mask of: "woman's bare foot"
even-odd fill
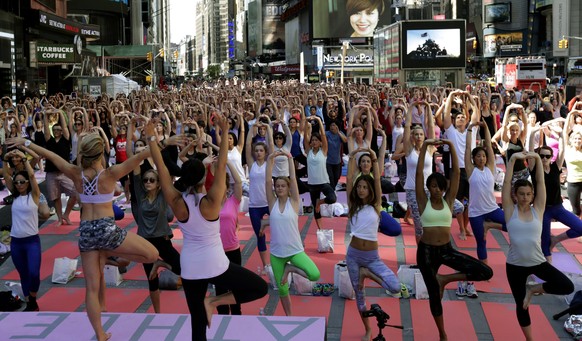
[[[531,299],[535,293],[533,289],[537,284],[534,285],[526,284],[526,292],[525,297],[523,301],[523,309],[526,310],[528,309]]]
[[[213,298],[211,297],[206,297],[204,300],[204,304],[206,313],[208,328],[212,327],[211,326],[211,322],[213,313],[215,307],[211,303]]]
[[[466,231],[466,236],[469,237],[473,236],[472,232],[468,229]]]
[[[442,276],[438,274],[436,275],[436,279],[439,285],[440,299],[442,299],[444,294],[444,290],[446,285],[446,283],[443,276]]]
[[[284,272],[281,281],[281,285],[283,285],[287,284],[288,279],[290,271],[288,264],[287,266],[285,266]]]
[[[554,249],[555,247],[559,242],[557,238],[555,237],[557,236],[551,235],[550,240],[550,247],[549,249],[550,251]]]
[[[320,199],[318,199],[314,207],[314,212],[318,213],[319,215],[320,211],[320,207],[323,202],[324,204],[324,200]]]
[[[486,241],[487,235],[487,234],[489,230],[491,227],[490,223],[488,222],[484,222],[483,225],[483,237]]]
[[[465,232],[461,232],[459,235],[459,239],[464,241],[465,240],[467,239],[466,234]]]
[[[71,225],[71,222],[68,216],[63,216],[62,219],[63,220],[63,224],[67,225]]]
[[[372,330],[370,329],[371,330],[367,330],[365,334],[361,339],[363,341],[370,341],[372,336]]]
[[[358,290],[364,290],[364,282],[366,277],[369,277],[370,272],[368,268],[362,267],[361,268],[360,266],[359,271]]]
[[[404,222],[412,226],[414,226],[414,220],[411,218],[404,218]]]
[[[160,265],[159,261],[157,261],[153,263],[153,266],[149,274],[149,280],[154,280],[157,276],[158,278],[158,269],[160,266]]]
[[[98,341],[106,341],[110,339],[112,335],[112,333],[104,333],[99,337],[97,337]]]

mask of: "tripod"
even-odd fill
[[[362,317],[372,317],[372,316],[376,317],[377,325],[379,329],[379,334],[372,341],[384,341],[386,340],[383,334],[382,335],[382,330],[386,327],[388,327],[400,329],[404,329],[404,327],[400,325],[391,325],[386,323],[389,318],[390,318],[388,314],[382,310],[378,304],[372,304],[370,310],[362,312]]]

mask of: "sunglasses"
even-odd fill
[[[275,136],[274,140],[275,139],[276,140],[281,139],[279,140],[283,140],[283,137],[281,136]]]
[[[147,183],[153,183],[157,182],[157,179],[152,177],[147,177],[149,178],[143,178],[142,180],[144,184]]]
[[[15,180],[14,183],[16,185],[21,185],[25,184],[29,182],[28,180]]]
[[[53,132],[58,132],[56,131],[60,132],[63,130],[59,128],[53,128]]]
[[[551,159],[552,156],[548,154],[539,154],[541,159]]]

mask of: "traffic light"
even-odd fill
[[[147,61],[150,62],[151,62],[153,58],[152,57],[152,52],[147,52],[146,57]]]
[[[559,40],[558,45],[559,49],[563,49],[564,47],[564,40],[562,39],[563,40]]]
[[[153,78],[149,75],[146,75],[146,81],[147,83],[151,83],[152,79]]]
[[[477,39],[475,39],[474,38],[473,43],[472,45],[474,50],[478,49],[477,48]]]
[[[159,50],[159,54],[163,59],[164,55],[164,48],[160,48]]]
[[[179,54],[177,50],[176,49],[174,52],[174,59],[176,59],[177,61]]]
[[[568,47],[569,42],[568,41],[567,39],[564,39],[564,48],[567,49]]]

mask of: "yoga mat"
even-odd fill
[[[460,231],[458,225],[455,218],[453,221],[453,226],[451,230],[451,236],[457,249],[461,250],[465,249],[472,248],[476,249],[477,245],[476,241],[475,236],[468,236],[466,241],[461,240],[459,236]],[[494,235],[492,234],[493,230],[491,230],[487,233],[486,246],[487,250],[492,249],[501,249],[501,248]],[[505,235],[508,233],[498,231]]]
[[[309,256],[314,262],[317,266],[320,272],[320,279],[316,282],[325,283],[334,283],[334,273],[335,265],[339,262],[346,259],[345,254],[334,253],[318,254],[308,253]]]
[[[175,291],[171,290],[165,290],[161,291],[160,296],[161,313],[166,314],[189,314],[185,296],[184,291],[180,289]],[[148,308],[147,313],[154,313],[153,304]],[[148,298],[145,300],[150,302],[152,301]]]
[[[54,259],[60,257],[67,257],[73,259],[79,257],[79,251],[77,242],[69,241],[61,241],[50,248],[42,252],[41,266],[40,273],[40,277],[41,281],[53,275],[52,274],[54,263]],[[3,277],[1,279],[8,280],[19,280],[20,278],[17,271],[14,269]],[[78,270],[80,271],[82,267],[78,266]]]
[[[341,340],[359,340],[364,336],[365,330],[359,313],[355,301],[345,300],[345,304],[341,334]],[[391,318],[386,323],[396,325],[401,325],[400,299],[384,297],[381,298],[374,297],[367,297],[366,300],[368,310],[372,304],[379,304],[383,311],[387,313]],[[383,334],[386,340],[397,341],[403,339],[403,330],[387,327],[383,329]],[[378,335],[378,330],[376,317],[369,318],[372,331],[372,339]],[[427,317],[423,317],[423,322],[428,324]],[[409,328],[412,326],[403,326]]]
[[[409,225],[411,224],[406,223],[404,219],[400,219],[401,223],[402,231],[402,235],[403,241],[405,246],[412,246],[416,247],[417,246],[415,234],[414,225]]]
[[[71,287],[52,287],[37,300],[41,311],[53,311],[72,312],[77,310],[85,302],[85,288]],[[41,293],[42,291],[42,285],[41,283]]]
[[[135,290],[137,289],[115,288],[106,288],[106,306],[108,312],[135,312],[143,302],[147,299],[149,300],[149,292],[147,289],[143,289]]]
[[[57,226],[57,222],[55,218],[55,220],[50,220],[45,223],[39,230],[39,235],[66,235],[72,232],[77,230],[79,226],[79,222],[73,223],[70,225],[63,225]]]
[[[482,302],[482,307],[494,340],[523,340],[524,337],[516,317],[514,303],[504,303]],[[529,311],[532,323],[532,335],[534,335],[536,340],[558,340],[558,337],[540,307],[534,304],[530,304]],[[535,303],[535,296],[531,301]]]
[[[552,254],[552,263],[556,268],[562,272],[571,273],[582,274],[582,268],[578,262],[572,254],[559,252]]]
[[[332,298],[331,296],[306,296],[290,295],[291,301],[292,316],[311,316],[324,317],[326,320],[330,313]],[[285,316],[285,312],[280,301],[273,315],[276,316]]]
[[[443,301],[443,315],[445,326],[445,330],[449,340],[478,341],[469,311],[465,302],[461,301]],[[413,329],[414,340],[437,340],[439,335],[438,330],[431,314],[428,300],[421,300],[411,299],[410,301]]]

